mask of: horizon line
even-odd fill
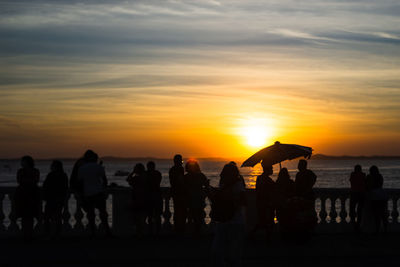
[[[365,155],[340,155],[338,156],[334,155],[320,154],[316,154],[311,156],[310,160],[317,159],[317,160],[338,159],[396,159],[400,159],[400,155],[373,155],[369,156]],[[172,158],[156,157],[152,156],[138,157],[139,156],[126,157],[107,155],[108,156],[99,157],[99,159],[122,160],[172,160]],[[230,161],[233,160],[242,160],[242,158],[235,157],[231,158],[219,157],[184,157],[183,159],[188,160],[186,159],[194,158],[198,160],[226,160]],[[57,159],[62,160],[75,160],[81,157],[81,156],[77,157],[42,157],[34,159],[37,160],[53,160]],[[20,160],[20,157],[16,158],[15,156],[11,158],[0,158],[0,160]],[[244,161],[247,157],[242,157]]]

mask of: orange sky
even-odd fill
[[[117,2],[111,5],[95,4],[86,9],[79,4],[69,5],[61,1],[53,5],[24,5],[1,4],[0,32],[2,36],[0,69],[0,157],[5,158],[30,154],[36,157],[74,157],[82,154],[85,149],[92,148],[101,155],[170,157],[177,152],[189,157],[209,157],[244,158],[261,147],[277,140],[283,143],[294,143],[313,147],[316,153],[336,155],[400,155],[400,18],[390,13],[390,3],[368,3],[368,9],[359,8],[353,4],[332,1],[329,9],[318,1],[293,7],[291,0],[273,4],[261,2],[212,1],[202,4],[194,4],[187,1],[168,3],[162,8],[155,3],[133,2]]]

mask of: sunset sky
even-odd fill
[[[96,150],[100,155],[172,157],[176,153],[196,157],[243,158],[278,139],[283,143],[294,143],[313,147],[315,153],[335,155],[400,155],[400,1],[284,1],[68,1],[0,1],[0,158],[18,157],[27,153],[39,158],[80,156],[88,147]]]

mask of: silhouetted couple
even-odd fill
[[[209,181],[205,175],[201,171],[199,164],[196,160],[188,160],[185,165],[185,170],[183,167],[183,160],[181,155],[174,155],[174,166],[169,171],[169,177],[171,188],[171,193],[174,205],[174,221],[175,231],[181,234],[185,232],[186,223],[193,225],[193,231],[194,235],[199,235],[204,224],[205,212],[204,213],[205,203],[205,199],[207,195],[207,191],[209,186]]]
[[[25,240],[31,240],[33,236],[33,231],[34,219],[40,220],[42,212],[40,189],[38,185],[40,177],[40,172],[35,167],[35,162],[31,156],[24,156],[21,160],[21,167],[17,173],[17,187],[14,196],[14,200],[16,211],[16,218],[21,218],[22,222],[22,232]],[[56,160],[51,163],[51,170],[47,176],[43,184],[43,199],[46,203],[44,213],[44,224],[46,232],[51,233],[54,238],[61,232],[62,224],[62,211],[64,207],[67,196],[68,186],[68,178],[64,171],[62,162]]]
[[[275,223],[275,214],[279,222],[281,232],[283,237],[307,238],[312,231],[316,223],[316,216],[314,206],[315,198],[313,188],[317,177],[311,170],[307,169],[307,160],[300,160],[298,166],[299,171],[296,175],[295,181],[291,181],[287,168],[282,168],[275,183],[270,177],[273,173],[273,167],[267,162],[262,161],[263,173],[257,177],[256,186],[256,203],[257,207],[258,223],[253,232],[259,229],[264,229],[266,233],[267,241],[270,237]]]
[[[369,170],[369,174],[365,175],[360,165],[356,165],[350,177],[351,188],[350,201],[350,217],[356,232],[362,231],[365,232],[373,232],[378,233],[382,224],[385,233],[387,230],[387,217],[388,219],[387,205],[388,197],[386,193],[383,189],[383,176],[381,175],[377,166],[371,166]]]
[[[142,163],[136,164],[132,173],[128,175],[127,180],[132,189],[133,210],[136,229],[138,236],[143,236],[145,231],[146,219],[148,222],[148,233],[151,235],[160,233],[161,227],[161,217],[163,205],[160,186],[162,176],[160,172],[156,170],[155,162],[151,161],[147,163],[147,171]]]

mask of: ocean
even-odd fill
[[[318,177],[315,187],[324,188],[345,188],[349,187],[349,177],[355,165],[359,164],[363,167],[363,171],[367,173],[370,166],[374,165],[378,166],[384,178],[384,188],[400,188],[400,160],[388,159],[337,159],[333,160],[317,159],[309,161],[309,168],[315,172]],[[127,176],[115,176],[116,171],[123,171],[130,172],[135,164],[140,162],[145,164],[146,160],[139,161],[123,159],[103,159],[107,176],[110,183],[115,183],[120,186],[129,186],[125,180]],[[0,160],[0,186],[16,186],[16,173],[20,166],[19,160]],[[230,160],[199,160],[200,165],[203,172],[210,180],[210,184],[214,186],[218,185],[219,174],[223,167]],[[254,188],[257,175],[259,175],[262,171],[260,163],[253,168],[239,168],[246,182],[247,188]],[[172,160],[156,159],[155,162],[158,170],[162,173],[163,177],[161,186],[169,187],[168,171],[172,164]],[[50,169],[51,160],[36,160],[36,167],[40,170],[41,176],[42,183]],[[297,160],[282,162],[282,167],[287,167],[293,180],[297,170]],[[63,160],[65,171],[70,174],[75,160]],[[275,165],[274,170],[273,179],[275,179],[279,170],[279,165]],[[242,162],[236,162],[239,166]]]

